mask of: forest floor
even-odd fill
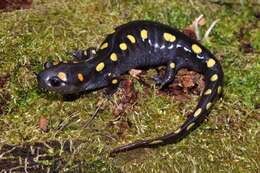
[[[34,0],[32,6],[27,5],[25,10],[8,11],[0,13],[0,130],[0,171],[29,172],[86,172],[90,173],[115,172],[129,173],[156,172],[232,172],[255,173],[260,172],[260,73],[260,4],[255,1],[240,1],[232,3],[228,1],[208,1],[198,0],[172,1],[162,0],[156,1],[136,0],[130,1],[108,0]],[[154,71],[142,72],[141,76],[142,80],[128,76],[120,90],[109,100],[104,97],[102,91],[95,92],[83,95],[72,101],[66,101],[61,95],[44,92],[38,88],[35,74],[41,71],[46,60],[61,61],[70,59],[68,52],[89,47],[98,47],[107,34],[111,33],[115,27],[133,20],[140,19],[159,21],[183,30],[189,26],[202,13],[206,23],[200,28],[203,34],[213,21],[218,20],[217,24],[207,40],[201,42],[213,53],[223,66],[225,78],[224,83],[224,97],[215,104],[208,118],[201,126],[180,142],[154,149],[140,149],[119,154],[114,157],[109,157],[109,152],[115,147],[141,139],[156,137],[176,129],[194,108],[201,92],[201,76],[187,71],[180,72],[170,91],[166,92],[159,92],[157,88],[149,78]],[[125,93],[126,86],[131,87],[130,95]]]

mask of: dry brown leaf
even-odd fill
[[[139,79],[139,76],[142,72],[142,70],[135,69],[131,69],[129,72],[130,75],[135,78]]]
[[[191,25],[187,27],[183,30],[183,32],[184,34],[189,37],[193,39],[197,39],[196,38],[195,30],[192,25]]]
[[[0,9],[8,11],[16,10],[21,9],[27,9],[31,8],[32,2],[34,0],[0,0]]]
[[[46,117],[42,116],[41,116],[39,120],[39,128],[43,131],[45,132],[49,129],[47,129],[48,123],[48,119]]]
[[[206,19],[204,17],[200,18],[200,20],[198,21],[198,25],[201,26],[205,25],[206,23]],[[193,25],[196,21],[196,18],[193,22]]]

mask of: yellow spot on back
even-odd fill
[[[174,133],[178,134],[181,130],[181,128],[178,128]]]
[[[216,81],[218,79],[218,75],[216,74],[215,74],[211,76],[210,80],[212,81]]]
[[[141,29],[141,36],[143,40],[147,39],[148,38],[148,34],[147,30],[143,29],[142,31]]]
[[[118,80],[117,79],[113,79],[112,82],[112,84],[117,84],[118,82]]]
[[[196,123],[192,123],[188,125],[187,130],[190,130],[195,124]]]
[[[101,63],[99,63],[96,67],[96,71],[100,72],[101,71],[104,69],[105,65],[102,61]]]
[[[194,114],[194,117],[196,117],[201,113],[202,109],[200,108],[196,110]]]
[[[59,72],[57,75],[58,78],[63,81],[67,81],[67,77],[65,73],[63,72]]]
[[[211,107],[212,103],[210,101],[208,104],[207,102],[206,108],[207,110]]]
[[[127,38],[131,41],[129,42],[134,43],[136,42],[136,40],[134,36],[129,34],[128,36],[127,34]]]
[[[192,47],[193,52],[197,54],[199,54],[203,51],[202,50],[197,44],[193,44]]]
[[[79,80],[82,82],[84,81],[84,77],[82,73],[78,73],[78,75],[77,75]]]
[[[100,47],[100,49],[104,49],[108,47],[108,43],[107,42],[103,43]]]
[[[126,50],[127,48],[127,44],[125,43],[121,43],[119,46],[121,50]]]
[[[116,53],[112,53],[110,56],[110,59],[113,61],[117,61],[117,57]]]
[[[211,89],[207,89],[204,94],[205,95],[209,95],[213,92],[212,91]]]
[[[176,37],[173,35],[169,33],[164,33],[163,36],[166,41],[173,42],[176,40]]]
[[[170,63],[170,68],[174,69],[175,67],[175,63],[171,62],[173,63]]]
[[[215,61],[214,59],[210,58],[207,62],[207,67],[210,68],[214,66],[216,62]]]
[[[222,88],[220,85],[217,90],[217,93],[220,94],[221,94]]]

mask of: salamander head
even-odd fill
[[[73,63],[67,63],[69,64],[62,63],[55,65],[49,62],[48,62],[44,64],[45,69],[37,75],[37,77],[38,83],[40,88],[42,88],[62,94],[71,94],[78,93],[82,91],[84,91],[84,84],[86,83],[90,70],[87,65],[88,64],[82,63],[75,64]]]

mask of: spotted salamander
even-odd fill
[[[45,65],[45,70],[38,74],[38,80],[40,87],[63,94],[69,94],[83,92],[88,92],[105,88],[107,92],[111,94],[115,92],[120,82],[120,76],[127,73],[130,69],[143,69],[156,68],[162,66],[167,67],[163,76],[158,75],[153,78],[158,86],[162,89],[172,83],[178,70],[185,68],[195,71],[204,75],[205,81],[205,88],[202,93],[198,103],[194,111],[179,128],[172,132],[163,136],[152,139],[142,140],[113,149],[111,153],[117,153],[143,147],[155,147],[177,142],[183,138],[200,125],[209,113],[212,106],[215,102],[221,96],[223,88],[223,74],[222,67],[213,54],[198,42],[188,37],[178,30],[166,25],[157,22],[147,21],[132,21],[116,28],[114,33],[108,35],[98,49],[90,48],[85,51],[77,51],[73,54],[77,62],[65,63],[62,62],[57,65],[47,62]]]

